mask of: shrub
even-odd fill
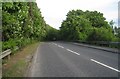
[[[15,40],[13,39],[11,39],[5,42],[3,42],[2,47],[2,49],[3,51],[9,49],[14,50],[14,49],[17,44]]]
[[[87,39],[89,41],[113,41],[114,36],[115,37],[111,31],[110,29],[100,28],[94,28],[93,32],[90,33]]]

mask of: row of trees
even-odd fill
[[[41,14],[41,12],[36,3],[34,2],[4,2],[6,3],[2,3],[2,27],[3,31],[2,34],[3,50],[5,50],[9,48],[13,49],[14,50],[16,45],[17,46],[20,48],[30,43],[32,42],[30,41],[37,40],[45,40],[49,39],[48,35],[49,31],[49,28],[51,28],[51,26],[47,25],[45,21],[44,20],[44,19]],[[54,31],[54,28],[53,29]]]
[[[59,40],[59,30],[56,29],[48,25],[47,25],[46,29],[47,27],[46,33],[47,31],[46,40],[52,41]]]
[[[73,10],[68,12],[66,20],[63,21],[61,27],[60,26],[61,39],[64,40],[75,40],[90,41],[118,41],[118,39],[114,34],[113,30],[111,26],[113,26],[113,22],[112,20],[109,24],[106,20],[102,13],[95,11],[90,11],[86,10],[88,11],[77,10]]]
[[[120,28],[114,28],[113,30],[113,26],[114,22],[112,21],[109,23],[107,22],[102,13],[95,11],[85,11],[85,12],[81,10],[73,10],[68,12],[66,20],[63,21],[59,31],[53,28],[45,22],[43,16],[42,18],[41,12],[36,3],[34,2],[4,2],[6,3],[2,3],[2,27],[3,31],[2,34],[3,50],[10,48],[14,50],[16,45],[17,46],[20,48],[30,43],[34,40],[74,40],[93,41],[117,41],[120,35]]]

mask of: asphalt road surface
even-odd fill
[[[118,74],[120,71],[118,67],[118,54],[96,49],[84,47],[72,44],[73,43],[65,42],[42,42],[44,43],[40,43],[39,47],[37,48],[36,53],[33,59],[33,62],[31,68],[29,72],[29,76],[32,77],[118,77]]]

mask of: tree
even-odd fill
[[[61,38],[64,40],[81,40],[85,41],[87,40],[102,41],[110,41],[110,40],[113,36],[112,29],[108,23],[109,22],[105,21],[105,17],[103,17],[103,14],[99,12],[95,11],[88,11],[88,10],[84,12],[85,11],[79,10],[71,10],[73,11],[69,11],[67,14],[67,16],[66,20],[63,21],[61,26],[60,28]],[[106,34],[108,36],[105,36]],[[105,35],[104,34],[105,32]]]
[[[59,39],[59,30],[56,29],[47,24],[46,27],[46,34],[47,32],[46,36],[46,40],[54,41]]]
[[[113,26],[115,22],[114,22],[112,19],[109,23],[112,29],[114,29]]]
[[[98,28],[102,27],[109,28],[109,25],[107,21],[105,21],[106,19],[107,18],[103,17],[103,13],[102,13],[95,11],[87,11],[89,10],[85,11],[85,17],[86,15],[87,19],[89,19],[89,20],[92,24],[93,27],[97,27]]]
[[[119,39],[120,37],[120,27],[117,28],[116,26],[114,29],[115,30],[115,34]]]
[[[102,27],[103,28],[94,28],[93,30],[89,35],[87,39],[87,41],[113,41],[113,37],[114,39],[115,37],[112,32],[111,30],[107,29],[106,29]]]
[[[29,41],[37,40],[41,40],[45,39],[46,35],[46,21],[45,23],[44,19],[41,14],[40,10],[35,2],[6,2],[2,4],[2,27],[3,25],[2,30],[3,28],[2,37],[3,45],[3,49],[7,49],[7,47],[11,47],[12,50],[13,46],[17,45],[19,47],[25,46],[27,44],[31,42]],[[6,45],[9,45],[9,43],[14,45],[8,46]]]

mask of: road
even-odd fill
[[[89,48],[80,46],[67,42],[42,42],[44,43],[40,43],[39,47],[38,47],[35,55],[33,59],[33,65],[31,67],[29,74],[30,77],[118,77],[118,73],[120,72],[118,68],[118,54],[105,51]]]

